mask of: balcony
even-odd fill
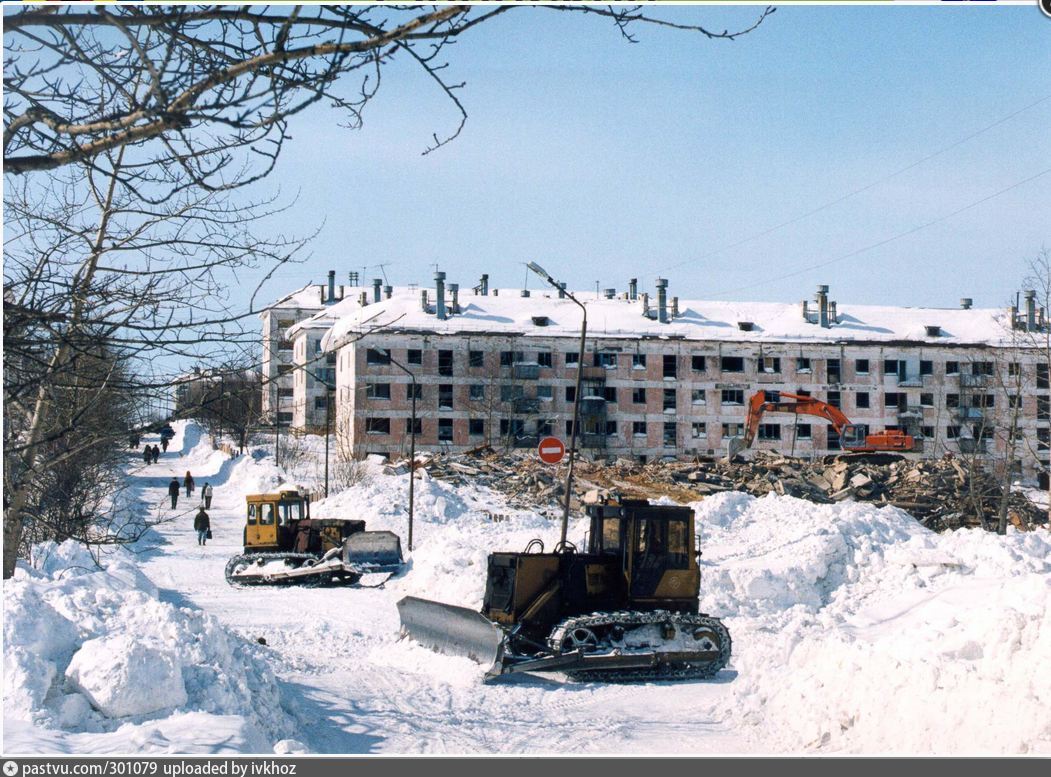
[[[518,379],[535,380],[539,378],[540,368],[538,364],[532,363],[517,363],[513,365],[512,371],[514,378]]]
[[[980,419],[984,418],[984,408],[978,407],[959,407],[954,410],[956,416],[961,419]]]
[[[579,411],[582,416],[586,416],[605,415],[607,411],[607,405],[606,400],[598,397],[581,397],[579,407]]]
[[[960,374],[960,387],[985,387],[988,383],[988,376],[982,375],[976,375]]]
[[[580,439],[581,446],[585,448],[606,448],[608,437],[604,434],[594,434],[584,433]]]
[[[982,453],[986,453],[986,440],[982,439],[964,438],[958,438],[957,441],[960,452],[965,454]]]
[[[919,406],[907,406],[898,408],[898,417],[902,419],[910,418],[919,419],[923,417],[923,408]]]
[[[512,404],[512,409],[514,413],[530,414],[539,412],[540,406],[540,400],[535,398],[518,397],[513,399]]]
[[[583,369],[582,380],[598,381],[605,382],[607,375],[607,368],[602,366],[585,366]]]
[[[515,436],[512,441],[515,448],[536,448],[539,444],[539,437],[535,435],[524,435],[520,436]]]

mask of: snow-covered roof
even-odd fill
[[[945,345],[1011,344],[1011,333],[1006,309],[918,308],[838,304],[837,323],[826,329],[804,320],[799,303],[774,303],[679,300],[679,316],[665,324],[643,315],[642,300],[596,298],[595,292],[572,292],[586,306],[589,337],[637,339],[642,338],[666,338],[705,341],[813,343],[855,342],[860,343],[912,342]],[[334,322],[322,345],[325,350],[337,349],[352,336],[382,328],[388,331],[459,334],[482,333],[543,337],[580,335],[581,309],[571,299],[559,299],[556,292],[534,291],[526,298],[516,289],[500,289],[498,295],[476,296],[469,292],[459,296],[461,313],[440,321],[434,313],[422,311],[419,290],[399,289],[391,299],[361,307],[358,299],[344,300],[320,314]],[[656,309],[656,298],[651,295],[649,305],[652,315]],[[434,289],[429,290],[430,311],[434,309]],[[547,317],[546,327],[534,322],[535,317]],[[930,326],[941,328],[937,336],[927,332]],[[750,330],[741,329],[739,322],[751,322]],[[810,303],[811,319],[815,318],[814,303]]]
[[[323,307],[319,290],[323,286],[319,284],[309,284],[282,297],[262,310],[258,316],[264,316],[268,311],[276,309],[319,309]]]

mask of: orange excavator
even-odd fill
[[[907,452],[913,449],[914,442],[913,437],[899,430],[887,430],[873,434],[866,434],[864,425],[854,424],[837,408],[813,397],[782,392],[769,392],[761,390],[755,393],[749,400],[745,434],[743,440],[727,453],[730,459],[738,452],[751,446],[757,434],[763,415],[768,412],[815,416],[827,419],[840,436],[840,445],[843,450],[853,453],[896,452]]]

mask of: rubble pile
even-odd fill
[[[616,492],[625,497],[656,499],[665,496],[683,504],[722,491],[742,491],[758,497],[771,493],[792,496],[821,504],[852,500],[902,508],[932,530],[997,524],[1002,496],[1001,482],[993,475],[958,459],[908,460],[893,454],[846,454],[809,460],[762,452],[747,460],[738,458],[731,462],[716,458],[646,463],[620,458],[611,463],[580,458],[575,470],[572,509]],[[455,455],[439,454],[416,464],[431,476],[455,484],[478,483],[502,492],[512,506],[525,508],[556,507],[563,501],[565,465],[555,467],[541,463],[534,454],[516,451],[499,452],[484,446],[467,453]],[[1008,520],[1020,530],[1047,521],[1047,511],[1033,504],[1020,490],[1013,490],[1008,501]],[[405,461],[389,471],[404,473],[409,468]]]

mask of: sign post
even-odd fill
[[[563,459],[566,450],[565,445],[560,439],[553,437],[548,437],[541,440],[538,446],[538,454],[540,459],[545,463],[554,465],[559,463]]]

